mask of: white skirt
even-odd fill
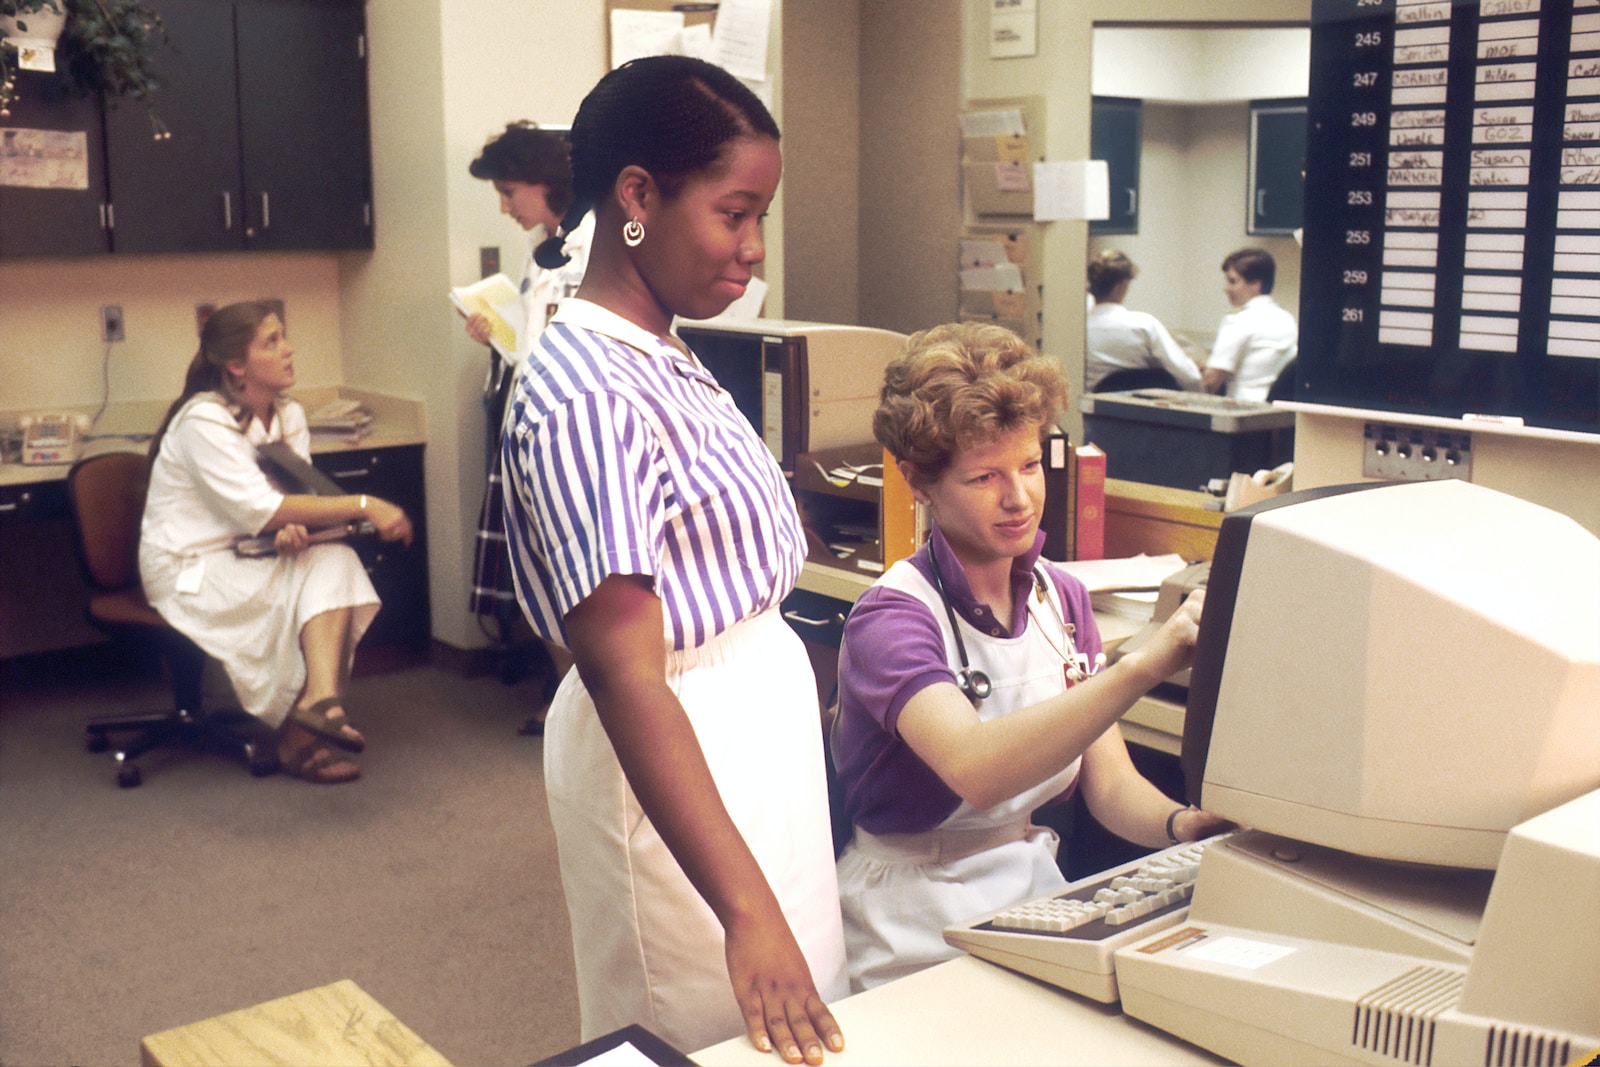
[[[726,967],[723,929],[640,809],[577,671],[568,672],[551,706],[546,725],[544,761],[548,797],[573,937],[583,1041],[638,1022],[686,1053],[746,1032]],[[802,644],[775,611],[737,625],[698,649],[668,655],[668,683],[684,705],[724,804],[775,892],[825,1002],[846,993],[845,956],[829,819],[820,715],[812,670]]]
[[[155,550],[141,552],[141,573],[147,599],[167,621],[223,666],[243,709],[275,730],[282,724],[305,683],[305,663],[300,644],[301,630],[310,619],[329,611],[352,608],[353,648],[378,612],[380,601],[356,553],[348,544],[316,544],[295,555],[252,559],[238,557],[229,549],[186,558]],[[203,561],[198,592],[178,592],[179,576],[196,560]]]

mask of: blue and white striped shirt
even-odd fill
[[[573,298],[564,302],[524,363],[510,401],[502,447],[507,537],[518,599],[538,634],[566,645],[564,616],[611,574],[649,575],[663,603],[666,641],[674,651],[697,647],[735,623],[778,605],[797,582],[807,548],[794,499],[780,469],[747,419],[699,361],[599,305]]]

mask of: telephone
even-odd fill
[[[74,462],[81,453],[83,435],[91,428],[93,420],[87,413],[37,413],[23,416],[18,420],[23,436],[21,462],[26,465],[64,464]]]

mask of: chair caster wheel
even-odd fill
[[[103,734],[96,733],[94,734],[87,734],[85,738],[85,746],[87,751],[93,753],[100,753],[108,750],[110,746],[108,738]]]
[[[136,764],[123,764],[118,770],[117,780],[119,787],[126,789],[139,786],[142,781],[141,772]]]

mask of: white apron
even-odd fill
[[[1066,885],[1055,859],[1059,841],[1054,831],[1029,824],[1030,812],[1065,791],[1075,780],[1078,760],[1031,790],[982,811],[964,801],[939,827],[923,833],[874,835],[858,827],[837,862],[852,993],[875,987],[961,953],[943,940],[943,927],[976,915],[1054,891]],[[995,638],[959,620],[970,666],[989,675],[993,691],[975,708],[981,720],[991,721],[1063,692],[1064,611],[1053,583],[1047,583],[1047,595],[1056,600],[1056,612],[1030,591],[1028,624],[1019,638]],[[954,668],[960,663],[947,612],[936,589],[906,560],[888,570],[881,583],[923,600],[938,622],[945,638],[947,662]]]
[[[583,1041],[635,1022],[681,1049],[695,1050],[745,1032],[726,968],[723,929],[639,808],[577,671],[569,672],[554,697],[546,723],[544,761],[547,790],[573,938]],[[668,654],[667,681],[685,707],[723,802],[778,898],[825,1002],[845,994],[845,963],[815,681],[804,647],[775,610],[740,623],[697,649]]]

